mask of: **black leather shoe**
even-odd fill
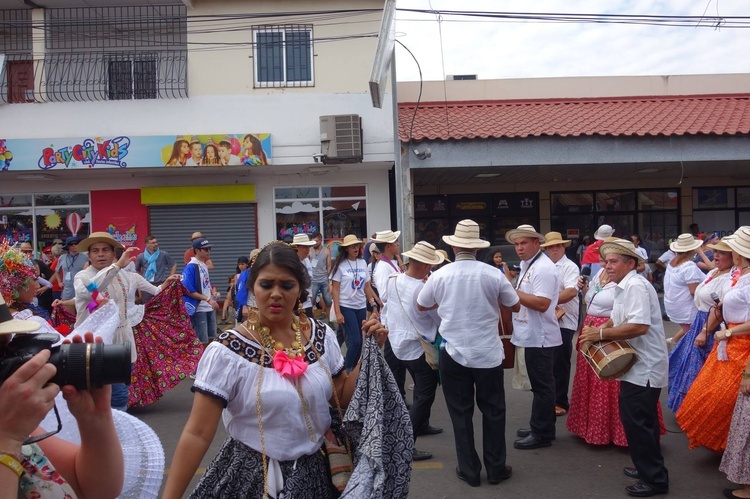
[[[657,489],[643,482],[640,481],[632,485],[625,487],[626,492],[631,496],[640,497],[648,497],[656,495],[668,493],[668,489],[663,490],[661,489]]]
[[[412,456],[413,461],[421,461],[431,459],[433,456],[433,454],[429,452],[425,451],[420,451],[414,448],[413,453],[413,458]]]
[[[503,481],[509,479],[512,475],[512,467],[507,465],[506,465],[502,473],[498,476],[490,476],[488,473],[488,480],[489,484],[494,484],[492,485],[498,484]]]
[[[634,467],[624,467],[623,470],[624,475],[631,478],[638,479],[639,475],[637,469]]]
[[[472,487],[478,487],[481,485],[480,484],[479,480],[473,481],[470,480],[461,472],[459,467],[456,467],[456,476],[461,480],[465,482]]]
[[[535,448],[550,447],[551,445],[551,439],[541,437],[535,434],[531,433],[529,435],[514,442],[514,448],[522,450],[537,449]]]
[[[436,427],[427,425],[427,427],[417,432],[415,436],[426,436],[439,434],[443,432],[443,428]]]
[[[533,432],[530,428],[521,428],[517,430],[517,436],[521,438],[524,438],[528,436]]]

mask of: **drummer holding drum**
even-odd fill
[[[602,244],[600,252],[606,263],[605,270],[610,280],[617,284],[611,319],[600,327],[584,326],[581,331],[581,341],[592,343],[616,340],[625,340],[635,353],[637,360],[629,370],[620,377],[619,409],[628,444],[631,459],[635,467],[626,467],[623,471],[627,476],[639,479],[636,483],[625,488],[630,496],[643,497],[668,493],[669,481],[660,446],[660,429],[657,409],[661,390],[668,385],[668,355],[659,302],[655,290],[646,279],[636,273],[638,265],[644,261],[636,251],[632,241],[618,240]]]

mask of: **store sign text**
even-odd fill
[[[98,165],[116,166],[124,169],[128,165],[122,160],[127,156],[130,143],[130,138],[123,136],[108,140],[103,140],[102,138],[86,139],[82,143],[64,147],[56,151],[50,147],[44,149],[38,163],[39,168],[46,170],[61,166],[68,168],[73,161],[92,168]]]

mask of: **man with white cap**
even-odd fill
[[[307,316],[312,320],[314,319],[312,304],[312,279],[313,269],[312,264],[309,258],[311,248],[315,245],[315,241],[311,241],[307,234],[295,234],[292,241],[291,246],[296,250],[300,260],[307,270],[311,284],[308,289],[307,298],[305,302],[301,304]]]
[[[561,233],[553,231],[545,234],[546,242],[539,246],[544,249],[545,253],[555,265],[558,277],[558,309],[565,313],[558,319],[562,338],[562,344],[555,348],[553,369],[554,373],[556,390],[555,412],[556,416],[562,416],[566,414],[569,408],[568,392],[569,388],[573,339],[578,328],[579,310],[579,298],[577,285],[579,277],[579,271],[578,266],[565,256],[565,248],[570,245],[573,241],[563,239]]]
[[[383,323],[389,330],[389,339],[393,353],[406,367],[414,381],[413,401],[409,411],[415,438],[425,433],[429,426],[430,413],[438,384],[438,374],[427,362],[422,340],[433,344],[440,322],[439,317],[435,311],[419,311],[416,305],[416,300],[433,265],[438,265],[444,261],[443,256],[436,252],[434,246],[421,240],[409,251],[402,254],[410,259],[407,270],[404,274],[392,273],[386,284],[391,299],[383,308],[381,319]],[[414,461],[432,458],[431,453],[415,449],[413,457]]]
[[[474,445],[473,415],[476,395],[476,403],[483,415],[483,459],[489,484],[497,484],[511,476],[512,468],[506,465],[504,370],[502,365],[504,351],[498,329],[501,305],[517,312],[520,308],[518,296],[500,270],[476,260],[477,249],[489,247],[489,242],[481,239],[478,224],[471,220],[463,220],[457,224],[454,235],[443,236],[443,241],[450,245],[456,255],[453,263],[439,269],[431,275],[418,297],[417,303],[420,310],[436,309],[441,321],[440,332],[445,341],[442,348],[439,363],[444,395],[453,426],[458,464],[456,471],[458,478],[475,487],[480,485],[481,462]]]
[[[603,223],[597,230],[594,235],[596,241],[587,247],[583,255],[581,263],[581,268],[588,267],[592,269],[590,275],[593,276],[601,269],[599,250],[605,239],[613,236],[614,230],[612,226]]]
[[[520,311],[513,315],[512,344],[524,348],[524,357],[533,394],[533,399],[529,427],[517,430],[518,439],[513,443],[516,449],[533,449],[550,446],[555,437],[555,397],[554,354],[556,347],[562,344],[560,328],[555,312],[559,296],[558,278],[554,263],[541,250],[541,244],[545,242],[545,237],[539,233],[530,225],[522,225],[506,233],[506,240],[514,246],[517,254],[521,260],[521,269],[516,288],[521,304]]]
[[[583,326],[580,337],[582,342],[594,342],[610,340],[627,340],[630,346],[636,353],[637,360],[631,369],[620,377],[619,409],[628,444],[628,449],[635,468],[627,467],[623,470],[625,475],[640,481],[625,488],[630,496],[644,497],[667,493],[669,489],[668,474],[660,448],[660,428],[658,414],[658,406],[661,389],[668,385],[668,354],[658,297],[654,289],[647,280],[637,273],[637,268],[643,261],[631,241],[619,239],[601,244],[601,254],[605,261],[605,269],[611,282],[617,283],[611,319],[600,327]]]

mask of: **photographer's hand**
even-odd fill
[[[20,452],[21,444],[37,427],[54,405],[54,398],[60,390],[58,386],[53,384],[47,384],[57,371],[54,365],[47,364],[50,354],[50,350],[42,350],[23,365],[12,375],[0,385],[0,449],[13,452]]]
[[[101,388],[93,388],[89,390],[77,390],[71,385],[64,385],[62,389],[63,396],[67,402],[71,413],[79,423],[83,422],[92,423],[104,416],[106,420],[111,420],[111,385],[106,385]],[[75,343],[80,343],[84,342],[89,343],[102,342],[102,338],[95,338],[92,332],[86,332],[82,339],[79,334],[71,340]],[[66,339],[65,344],[71,341]]]

